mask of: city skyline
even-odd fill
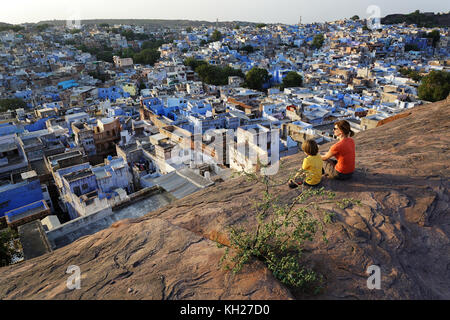
[[[328,0],[314,2],[282,0],[275,2],[266,0],[258,1],[251,0],[245,2],[234,0],[224,2],[204,0],[192,0],[188,2],[180,0],[169,0],[162,3],[156,1],[140,0],[129,1],[126,8],[120,0],[107,0],[93,1],[81,0],[76,2],[64,0],[57,2],[46,0],[35,1],[27,0],[18,0],[11,3],[4,3],[2,13],[0,13],[0,22],[16,24],[25,23],[33,23],[49,20],[63,20],[78,19],[82,20],[97,19],[156,19],[179,20],[232,21],[297,24],[302,16],[302,23],[333,21],[357,15],[368,18],[367,8],[373,4],[381,8],[380,17],[395,13],[408,13],[418,10],[425,12],[450,12],[450,5],[445,5],[439,0],[431,0],[426,3],[418,1],[395,1],[380,0],[375,3],[370,0],[355,1],[351,0],[344,0],[340,6],[336,6],[335,2]]]

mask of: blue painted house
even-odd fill
[[[0,219],[4,217],[8,212],[34,203],[43,200],[44,196],[42,190],[41,185],[39,180],[35,180],[31,182],[25,181],[21,183],[15,184],[11,184],[0,187]]]
[[[62,90],[66,90],[74,87],[78,87],[80,85],[74,80],[69,80],[65,81],[58,83],[58,88]]]
[[[102,100],[108,100],[106,99],[113,101],[113,102],[120,98],[127,98],[131,96],[129,92],[124,91],[123,88],[114,86],[115,87],[105,88],[98,88],[98,98]]]

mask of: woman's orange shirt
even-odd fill
[[[356,149],[354,140],[351,138],[346,138],[336,144],[331,148],[331,151],[335,156],[338,161],[338,163],[335,168],[339,172],[343,174],[350,174],[355,171]]]

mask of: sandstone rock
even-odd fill
[[[147,299],[151,300],[190,299],[202,300],[219,299],[292,299],[291,294],[274,279],[261,263],[256,262],[249,266],[242,274],[235,276],[221,270],[218,265],[223,252],[215,243],[184,229],[175,226],[161,219],[150,219],[142,223],[130,223],[126,229],[109,229],[89,237],[82,239],[71,245],[45,256],[35,259],[31,269],[29,262],[13,267],[2,269],[2,276],[0,282],[0,299]],[[81,290],[69,290],[66,285],[67,277],[66,270],[69,265],[79,266],[81,270]]]
[[[357,170],[353,180],[344,182],[323,180],[324,187],[336,193],[338,199],[351,198],[360,200],[362,205],[342,209],[331,206],[325,208],[335,213],[334,223],[328,226],[328,245],[318,239],[306,245],[305,263],[312,265],[326,278],[326,289],[320,296],[308,296],[303,293],[289,290],[276,281],[262,263],[256,262],[245,268],[242,274],[234,276],[217,268],[224,249],[217,249],[216,242],[229,246],[228,227],[241,225],[249,229],[255,225],[254,201],[261,198],[263,188],[242,178],[230,180],[199,192],[137,220],[118,223],[109,229],[78,241],[46,256],[0,270],[0,299],[289,299],[294,297],[300,299],[450,299],[450,217],[449,213],[450,139],[450,107],[447,101],[415,108],[409,116],[357,135]],[[68,292],[65,283],[68,276],[65,272],[68,265],[79,265],[82,270],[82,290]],[[372,265],[379,265],[382,271],[382,290],[368,290],[367,285],[367,268]],[[283,180],[302,165],[303,155],[296,155],[287,159],[277,178]],[[282,201],[287,204],[300,192],[281,185],[276,190]],[[320,151],[327,151],[331,145],[325,145]],[[127,294],[128,288],[132,288],[136,294]]]

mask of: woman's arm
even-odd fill
[[[322,160],[325,161],[335,156],[337,154],[331,150],[324,156],[322,156]]]

